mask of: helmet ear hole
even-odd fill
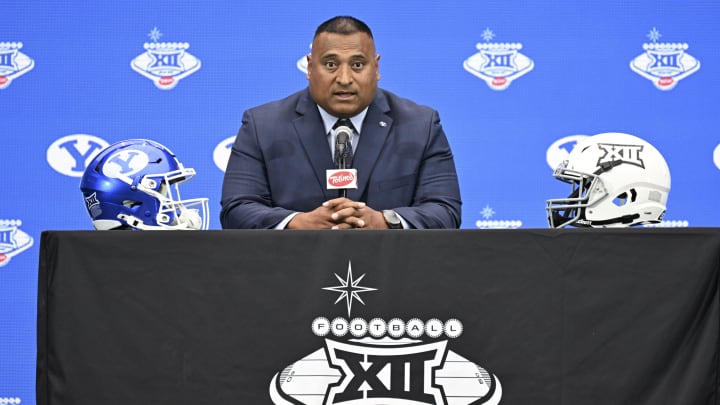
[[[629,192],[624,192],[616,196],[612,201],[615,206],[621,207],[627,204],[635,202],[637,199],[637,191],[633,188],[628,191]]]
[[[628,203],[627,194],[628,193],[623,193],[619,195],[618,195],[614,198],[612,202],[615,206],[620,207],[624,206]]]
[[[127,208],[131,208],[131,209],[136,207],[142,205],[142,202],[138,201],[128,200],[124,200],[122,203],[123,206]]]

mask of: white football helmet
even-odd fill
[[[572,188],[571,194],[567,198],[547,200],[546,209],[550,228],[561,228],[569,225],[579,227],[628,227],[641,224],[661,222],[665,213],[671,182],[669,168],[663,156],[654,146],[642,139],[632,135],[621,133],[604,133],[589,137],[577,144],[568,157],[555,171],[553,175],[556,179],[571,184]]]

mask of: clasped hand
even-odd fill
[[[298,214],[287,224],[287,229],[350,229],[354,228],[367,229],[387,229],[387,225],[381,212],[372,209],[363,202],[358,202],[345,198],[337,198],[325,202],[319,207],[312,211]]]

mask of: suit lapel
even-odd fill
[[[334,165],[323,123],[316,105],[309,95],[307,89],[299,99],[296,107],[296,111],[299,115],[293,123],[297,135],[308,160],[312,166],[320,188],[321,188],[326,200],[338,197],[336,190],[328,190],[326,186],[326,170],[334,168]]]
[[[374,168],[388,136],[393,122],[392,118],[387,114],[390,110],[389,106],[385,97],[381,90],[378,90],[377,96],[369,108],[363,123],[358,145],[357,149],[354,153],[353,164],[357,170],[358,184],[358,189],[349,189],[347,194],[348,198],[359,202],[367,188],[370,176]]]

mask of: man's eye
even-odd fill
[[[337,65],[335,62],[329,61],[325,63],[325,67],[329,69],[334,69],[338,66]]]
[[[356,62],[352,64],[352,68],[355,70],[360,70],[366,65],[362,62]]]

